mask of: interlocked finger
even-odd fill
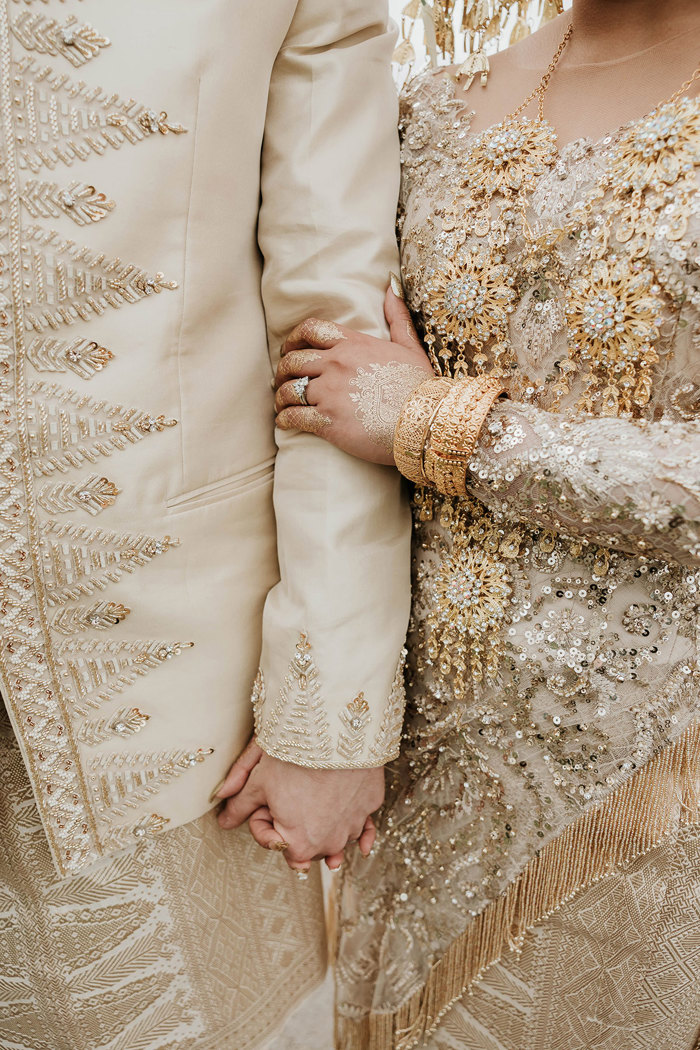
[[[371,814],[365,822],[364,828],[359,840],[359,848],[360,852],[365,858],[369,857],[373,850],[377,835],[376,826]]]
[[[264,848],[276,852],[285,852],[290,846],[275,828],[269,807],[261,807],[249,817],[249,827],[251,835],[258,844]]]

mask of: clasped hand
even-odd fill
[[[337,870],[342,863],[346,846],[356,841],[363,855],[368,856],[374,843],[376,832],[370,815],[380,807],[384,798],[384,769],[332,770],[309,769],[281,761],[264,753],[253,739],[232,768],[215,796],[227,802],[219,816],[219,824],[226,829],[236,828],[248,821],[251,834],[261,847],[283,852],[288,865],[297,872],[307,872],[312,861],[324,859],[331,870]]]

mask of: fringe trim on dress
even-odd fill
[[[506,951],[520,948],[528,931],[581,891],[648,852],[680,828],[700,822],[700,722],[694,723],[621,787],[563,831],[559,837],[545,846],[528,864],[507,890],[475,919],[433,967],[424,986],[394,1013],[372,1013],[360,1020],[336,1017],[336,1050],[410,1050],[437,1028],[442,1017]]]

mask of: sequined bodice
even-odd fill
[[[581,138],[558,150],[553,130],[544,124],[528,141],[508,126],[474,136],[451,76],[444,74],[419,79],[404,99],[404,173],[401,220],[403,269],[411,305],[441,372],[487,371],[499,364],[511,378],[511,396],[544,408],[651,417],[657,410],[676,420],[695,418],[700,406],[700,199],[686,190],[686,178],[696,187],[695,168],[700,160],[700,102],[686,100],[646,121],[636,121],[596,142]],[[613,200],[604,185],[617,164],[634,181],[633,160],[641,178],[654,182],[641,210]],[[498,193],[530,182],[529,193]],[[657,162],[660,145],[669,146]],[[634,316],[633,330],[624,322]]]
[[[377,1009],[391,1008],[424,980],[427,968],[472,918],[497,898],[541,847],[592,805],[603,800],[696,718],[700,709],[698,598],[700,591],[700,219],[700,102],[683,99],[595,143],[582,139],[558,150],[553,130],[543,123],[500,124],[481,135],[472,134],[448,73],[419,77],[405,93],[402,112],[403,182],[400,220],[403,276],[408,302],[438,372],[455,375],[497,371],[506,376],[511,399],[493,409],[471,462],[468,498],[449,500],[421,490],[415,496],[414,603],[409,645],[409,706],[403,758],[394,773],[375,871],[358,877],[364,914],[352,933],[367,970],[340,978],[357,989],[367,980]],[[371,962],[381,938],[383,959],[401,958],[401,968]]]

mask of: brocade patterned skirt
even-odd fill
[[[246,831],[221,833],[213,813],[113,857],[74,877],[60,880],[54,869],[22,759],[4,708],[0,701],[0,1050],[251,1050],[267,1040],[292,1006],[322,979],[325,968],[325,926],[318,885],[277,878],[281,857],[261,851]]]
[[[564,906],[528,934],[520,952],[509,951],[443,1018],[435,1034],[422,1045],[424,1050],[668,1050],[696,1050],[700,1045],[700,831],[696,827],[683,829],[677,836],[630,865],[625,871],[610,875]]]

